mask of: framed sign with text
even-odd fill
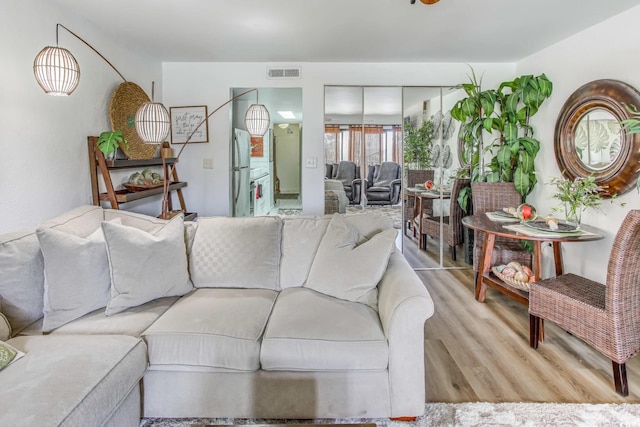
[[[195,131],[188,143],[204,143],[208,142],[208,124],[206,118],[208,114],[206,105],[201,106],[192,106],[170,107],[171,127],[171,143],[176,144],[184,144],[190,135]]]

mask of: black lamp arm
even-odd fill
[[[124,82],[128,82],[125,78],[116,68],[110,61],[105,58],[102,54],[86,41],[75,33],[62,24],[58,23],[56,26],[56,45],[58,45],[58,33],[59,27],[63,28],[72,35],[82,42],[97,54],[121,77]]]

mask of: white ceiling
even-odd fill
[[[407,0],[182,0],[178,1],[144,0],[51,0],[70,13],[76,14],[109,37],[164,62],[396,62],[514,62],[638,4],[640,0],[442,0],[433,6]],[[366,88],[365,114],[378,115],[401,114],[399,88]],[[302,118],[302,99],[298,92],[287,93],[278,89],[260,88],[260,99],[270,111],[290,109],[296,113],[296,120],[273,119],[280,122],[300,122]],[[347,88],[336,88],[327,96],[325,105],[328,121],[332,115],[360,114],[362,95]],[[404,105],[411,105],[410,92],[405,94]],[[59,44],[64,47],[66,35],[63,31]]]
[[[52,0],[71,13],[76,13],[111,37],[145,52],[162,61],[257,62],[513,62],[638,4],[640,0],[442,0],[435,5],[413,4],[408,0],[184,0],[177,1],[142,0]]]

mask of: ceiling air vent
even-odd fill
[[[267,68],[267,77],[270,79],[297,79],[301,77],[301,67],[290,67],[288,68]]]

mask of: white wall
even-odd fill
[[[324,85],[358,85],[405,86],[454,85],[468,80],[469,67],[465,64],[423,63],[245,63],[164,63],[163,68],[164,100],[167,107],[185,105],[207,105],[210,112],[229,98],[231,87],[302,87],[304,129],[302,139],[302,159],[316,158],[318,167],[314,169],[302,168],[302,190],[303,210],[305,214],[319,214],[323,212],[324,196],[323,176],[324,92]],[[230,161],[229,142],[229,109],[225,107],[209,120],[210,143],[189,145],[180,159],[180,178],[189,181],[185,194],[188,207],[202,216],[215,215],[229,215],[230,209],[229,194]],[[479,75],[485,72],[483,87],[493,87],[501,81],[514,78],[515,64],[472,64]],[[267,66],[301,66],[301,78],[281,81],[266,79]],[[202,158],[214,158],[214,168],[205,170],[202,166]]]
[[[542,143],[542,148],[536,159],[536,165],[539,181],[548,182],[552,176],[561,176],[554,152],[554,126],[563,104],[574,91],[587,82],[604,78],[622,80],[640,89],[640,59],[637,46],[637,23],[640,19],[640,7],[636,7],[522,60],[517,63],[517,75],[545,73],[554,85],[554,92],[532,120],[538,138]],[[619,202],[626,202],[626,206],[611,205],[606,201],[602,206],[602,212],[588,211],[583,215],[583,222],[604,229],[607,237],[599,242],[564,244],[563,249],[565,270],[604,282],[606,275],[607,263],[614,236],[629,209],[640,209],[640,196],[633,190],[619,198]],[[541,213],[547,214],[555,204],[550,185],[538,184],[527,200],[536,206]],[[549,258],[551,250],[545,249],[545,264]]]
[[[61,23],[84,38],[107,57],[127,79],[138,84],[150,94],[151,81],[156,80],[156,93],[161,94],[161,65],[140,52],[127,50],[127,45],[114,34],[102,34],[96,31],[87,20],[48,2],[38,2],[37,7],[28,1],[14,0],[2,0],[0,7],[2,22],[0,29],[0,50],[4,59],[0,71],[0,152],[2,156],[0,171],[0,233],[33,226],[46,219],[83,204],[91,204],[91,194],[86,137],[110,129],[109,104],[112,92],[122,80],[108,65],[86,46],[62,29],[59,34],[60,46],[69,49],[80,63],[81,77],[79,86],[70,97],[54,97],[45,95],[36,82],[32,70],[34,58],[45,46],[55,46],[55,23]],[[159,212],[159,200],[151,206],[147,204],[137,206],[138,210]]]

